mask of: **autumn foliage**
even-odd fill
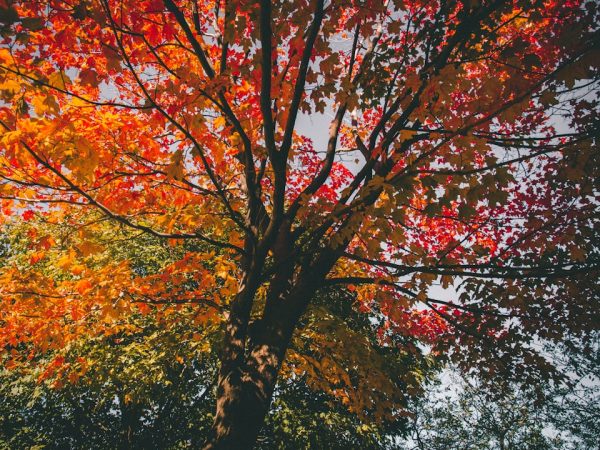
[[[598,28],[600,12],[595,1],[497,1],[344,0],[340,1],[126,0],[0,1],[0,58],[0,221],[11,257],[0,265],[0,341],[5,365],[17,369],[33,364],[37,355],[56,354],[40,376],[74,383],[86,370],[87,360],[66,361],[60,351],[83,337],[136,333],[128,318],[151,314],[167,322],[186,308],[200,341],[207,326],[219,327],[223,336],[213,429],[206,448],[248,448],[256,440],[279,376],[312,378],[312,386],[340,398],[352,411],[392,416],[400,409],[360,390],[360,364],[372,364],[371,358],[352,356],[329,327],[303,335],[305,313],[332,288],[344,293],[378,338],[370,347],[418,354],[418,341],[438,355],[454,358],[464,368],[523,380],[559,375],[535,348],[535,342],[576,339],[581,344],[597,328],[598,222]],[[167,242],[165,254],[127,246],[140,236]],[[391,400],[411,385],[382,377],[380,389]]]

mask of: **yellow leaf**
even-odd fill
[[[48,84],[54,87],[62,90],[66,90],[66,85],[71,83],[70,78],[66,75],[64,71],[58,71],[50,75],[48,79]]]
[[[82,138],[78,138],[76,142],[77,152],[80,157],[78,157],[74,166],[75,174],[79,182],[80,181],[92,182],[94,178],[94,173],[99,164],[100,160],[99,156],[95,149],[91,147],[86,139]]]
[[[226,123],[226,119],[224,117],[220,116],[216,118],[213,123],[215,128],[220,128],[224,127]]]
[[[231,135],[230,140],[232,146],[237,146],[241,143],[241,139],[239,134],[236,132],[235,132]]]
[[[21,88],[21,84],[17,81],[13,79],[8,79],[0,83],[0,91],[3,91],[11,95],[13,95],[18,92],[19,92]]]
[[[171,164],[167,168],[166,173],[168,178],[171,178],[179,181],[179,180],[183,179],[184,175],[183,158],[183,153],[181,149],[178,149],[171,157]]]
[[[86,257],[92,254],[95,254],[100,252],[104,250],[104,248],[102,245],[89,241],[85,241],[76,247],[80,250],[84,257]]]
[[[62,257],[58,259],[57,263],[58,267],[62,268],[63,269],[68,269],[73,263],[76,257],[75,252],[72,248],[68,254],[62,256]]]
[[[45,97],[35,96],[37,97],[32,98],[31,102],[33,106],[35,114],[39,116],[44,115],[48,109],[48,104],[47,106]]]

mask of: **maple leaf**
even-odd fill
[[[27,221],[28,221],[34,218],[35,214],[35,212],[31,210],[27,210],[22,214],[22,218]]]
[[[183,154],[182,150],[178,149],[175,153],[173,153],[171,157],[171,161],[166,171],[168,177],[180,181],[184,177]]]

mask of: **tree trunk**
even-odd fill
[[[285,261],[272,279],[261,319],[250,325],[248,321],[253,300],[249,293],[255,293],[258,283],[250,271],[231,307],[225,339],[226,343],[218,379],[216,412],[211,432],[204,449],[208,450],[251,449],[255,443],[269,408],[277,381],[280,368],[298,322],[316,291],[339,256],[341,251],[322,252],[312,266],[303,269],[298,275],[294,276],[296,265],[288,258],[291,246],[279,249],[280,255],[275,255],[276,261]]]
[[[271,325],[258,331],[258,336],[251,345],[248,355],[241,365],[221,372],[218,379],[216,414],[210,436],[203,449],[251,449],[255,442],[262,427],[271,402],[278,375],[291,335],[291,331],[282,333],[281,327],[277,330]]]
[[[231,364],[231,359],[224,355],[218,382],[216,413],[211,434],[204,449],[251,449],[254,445],[263,424],[270,405],[280,369],[297,323],[315,291],[315,284],[299,281],[292,289],[289,284],[273,282],[262,317],[249,327],[245,357],[237,363]],[[286,275],[292,275],[290,270]]]

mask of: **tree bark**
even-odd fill
[[[211,434],[204,448],[209,449],[248,449],[252,448],[258,436],[271,402],[279,371],[287,350],[293,329],[293,325],[284,330],[280,324],[259,324],[252,333],[256,335],[252,340],[243,363],[226,369],[221,372],[218,379],[216,413]]]
[[[299,320],[316,290],[318,283],[297,280],[293,287],[286,283],[274,278],[261,319],[250,325],[243,359],[238,359],[237,363],[222,364],[218,382],[216,413],[211,434],[203,449],[251,449],[255,443],[270,405],[280,369],[293,334]],[[285,278],[291,276],[293,270],[283,270],[278,274]],[[223,360],[227,361],[229,355],[223,355]]]
[[[254,264],[243,278],[238,295],[232,302],[225,339],[225,348],[221,358],[221,367],[218,380],[216,413],[210,435],[205,445],[204,450],[250,449],[254,446],[271,403],[279,372],[296,326],[326,275],[337,260],[348,243],[349,239],[336,249],[321,250],[311,264],[300,264],[291,257],[293,247],[289,241],[289,223],[284,225],[274,247],[274,258],[279,270],[273,275],[261,318],[252,324],[248,323],[254,298],[250,294],[256,293],[257,282],[256,269],[263,265]]]

